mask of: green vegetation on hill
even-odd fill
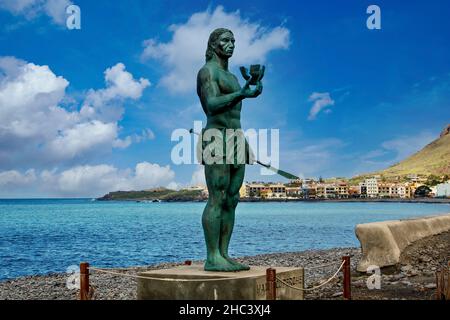
[[[450,138],[449,127],[443,131],[440,137],[426,146],[421,150],[404,160],[384,170],[373,173],[363,175],[356,177],[351,180],[354,184],[362,181],[367,177],[371,177],[375,175],[379,175],[387,181],[392,181],[395,177],[399,183],[405,181],[407,176],[413,174],[424,177],[435,176],[435,177],[450,176]]]
[[[378,173],[384,176],[401,176],[410,174],[425,175],[433,175],[440,176],[450,174],[450,135],[448,134],[434,141],[415,154],[403,161],[391,167]]]
[[[200,201],[206,199],[200,190],[182,190],[178,191],[167,189],[161,188],[156,189],[141,191],[123,191],[111,192],[106,195],[102,197],[97,199],[101,201],[121,201],[125,200],[144,201],[162,200],[163,201]]]

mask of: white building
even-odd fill
[[[260,183],[249,183],[251,184],[246,184],[246,193],[247,197],[260,197],[261,195],[261,191],[265,189],[266,187],[264,184]]]
[[[282,184],[271,184],[270,183],[269,188],[272,192],[272,197],[275,198],[286,198],[286,187]]]
[[[367,197],[371,198],[375,198],[379,196],[378,182],[377,178],[370,178],[372,179],[367,179],[366,178],[365,183],[367,190]]]
[[[398,191],[398,197],[401,198],[409,198],[411,197],[410,188],[409,186],[402,184],[404,185],[400,184],[396,186]]]
[[[287,197],[286,192],[286,186],[280,183],[274,184],[252,183],[248,184],[246,184],[246,191],[245,193],[247,197],[255,197],[257,198],[261,197],[262,193],[264,193],[264,197],[267,198],[285,198]],[[270,192],[267,191],[270,190]]]
[[[302,189],[299,185],[298,187],[286,187],[286,195],[289,199],[289,197],[293,197],[296,198],[301,196],[302,194]]]
[[[436,197],[450,197],[450,182],[446,182],[448,183],[443,183],[436,186]]]

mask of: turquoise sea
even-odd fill
[[[88,199],[59,199],[55,200],[0,200],[0,280],[22,276],[66,271],[69,266],[85,261],[98,267],[118,267],[203,259],[205,254],[201,217],[205,203],[147,203],[125,202],[99,202]],[[450,204],[390,203],[359,203],[291,202],[287,203],[242,203],[238,206],[235,226],[230,251],[233,256],[240,256],[279,252],[287,252],[338,247],[360,246],[354,234],[354,226],[359,223],[406,218],[425,215],[450,213]]]

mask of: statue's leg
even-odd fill
[[[208,201],[203,213],[202,222],[207,250],[207,259],[204,268],[207,271],[235,271],[236,267],[224,258],[220,253],[219,246],[221,230],[221,218],[227,191],[230,181],[230,169],[228,165],[205,165],[205,174],[209,195]]]
[[[239,200],[239,192],[241,187],[244,180],[245,172],[245,165],[243,164],[235,168],[231,164],[230,169],[230,181],[229,186],[227,192],[227,196],[225,200],[224,211],[222,217],[221,233],[220,244],[220,249],[221,255],[227,259],[231,263],[236,266],[237,270],[250,270],[249,266],[244,265],[237,262],[233,260],[229,257],[228,250],[235,221],[235,210],[238,204]]]

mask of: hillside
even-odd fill
[[[403,177],[409,174],[416,174],[420,176],[426,176],[433,175],[437,176],[450,175],[450,125],[441,133],[440,137],[426,146],[421,150],[404,160],[384,170],[362,176],[367,176],[380,175],[388,179],[397,176]]]
[[[162,188],[157,189],[141,191],[123,191],[111,192],[96,200],[103,201],[131,201],[129,200],[138,201],[150,201],[154,200],[171,201],[200,201],[205,200],[205,197],[200,190],[182,190],[178,191]]]

